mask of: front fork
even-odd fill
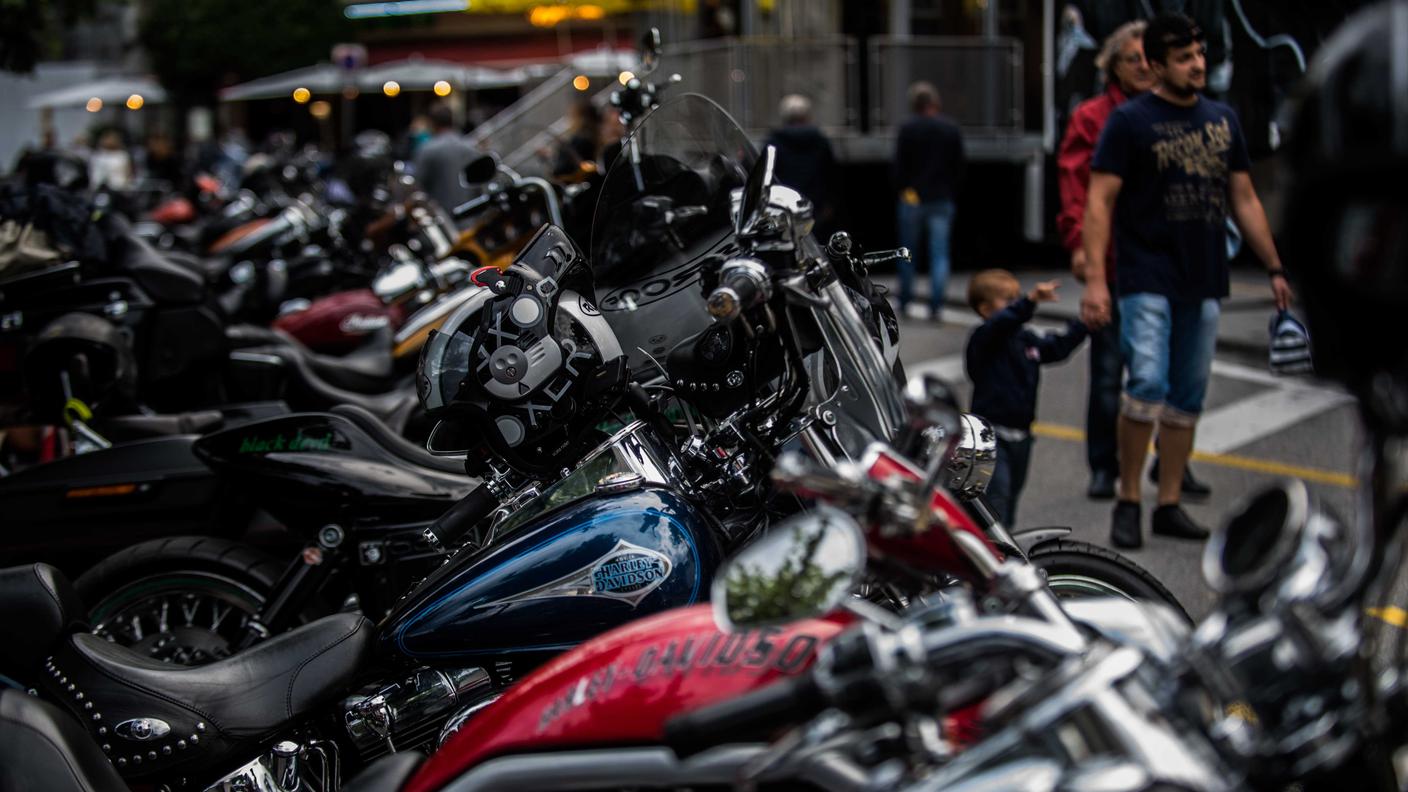
[[[277,581],[260,610],[251,617],[244,633],[235,647],[235,651],[246,649],[273,634],[284,632],[293,626],[321,587],[345,559],[340,549],[346,538],[346,531],[340,525],[330,524],[319,530],[316,540],[306,545]]]

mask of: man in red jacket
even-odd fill
[[[1145,59],[1142,38],[1147,23],[1141,20],[1124,24],[1105,39],[1095,63],[1105,76],[1106,92],[1080,104],[1074,111],[1057,154],[1061,211],[1056,220],[1063,246],[1071,253],[1073,274],[1084,283],[1085,256],[1082,247],[1082,223],[1085,212],[1092,157],[1106,121],[1116,107],[1153,86],[1154,78]],[[1087,457],[1091,475],[1087,496],[1099,499],[1113,498],[1119,471],[1117,456],[1117,423],[1123,371],[1117,321],[1091,333],[1090,370],[1086,437]],[[1186,471],[1183,488],[1188,495],[1207,494],[1207,487]],[[1112,249],[1107,257],[1106,278],[1114,285],[1114,258]]]

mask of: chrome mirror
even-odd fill
[[[943,479],[946,488],[957,497],[964,499],[973,499],[985,493],[995,469],[997,454],[996,436],[990,424],[983,418],[970,414],[962,414],[959,419],[960,427],[959,438],[950,451]]]
[[[775,525],[765,537],[753,543],[723,566],[713,585],[712,598],[716,622],[726,631],[778,624],[827,613],[844,601],[858,582],[865,565],[865,542],[860,528],[851,516],[833,507],[823,505]]]

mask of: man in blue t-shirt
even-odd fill
[[[1199,95],[1207,82],[1203,33],[1191,18],[1175,14],[1152,19],[1144,33],[1144,51],[1157,83],[1153,91],[1124,103],[1110,115],[1094,155],[1083,233],[1087,281],[1081,307],[1083,320],[1096,329],[1111,321],[1111,294],[1103,272],[1112,226],[1118,262],[1115,287],[1120,323],[1121,349],[1129,372],[1122,398],[1118,434],[1120,473],[1119,498],[1112,517],[1112,541],[1117,547],[1133,548],[1141,545],[1140,476],[1149,442],[1157,424],[1160,441],[1158,504],[1150,522],[1154,534],[1201,540],[1209,534],[1179,506],[1181,483],[1210,376],[1221,301],[1229,292],[1225,221],[1230,210],[1251,248],[1268,269],[1276,305],[1284,310],[1292,299],[1263,209],[1250,178],[1248,154],[1236,115],[1229,107]]]

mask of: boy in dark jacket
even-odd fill
[[[988,501],[996,516],[1009,528],[1015,524],[1018,497],[1026,479],[1032,445],[1031,426],[1035,417],[1041,365],[1066,360],[1087,337],[1086,326],[1072,320],[1064,334],[1040,335],[1023,326],[1033,317],[1037,303],[1057,301],[1055,281],[1041,283],[1023,297],[1017,279],[1006,270],[992,269],[977,273],[969,283],[968,302],[984,321],[969,338],[965,355],[966,370],[974,385],[971,412],[990,421],[996,434],[998,450],[995,470],[987,491]]]

